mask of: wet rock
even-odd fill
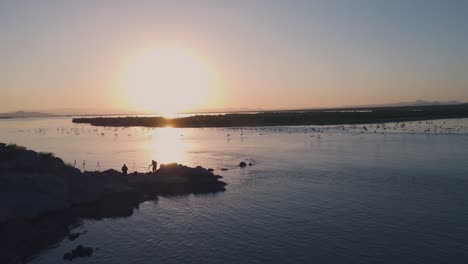
[[[77,239],[81,234],[79,233],[73,233],[75,234],[70,234],[68,237],[69,240],[73,241]]]
[[[71,262],[72,258],[72,253],[68,252],[69,253],[65,253],[63,257],[64,260],[70,260]]]
[[[81,233],[80,232],[76,233],[73,233],[68,236],[68,238],[69,240],[73,241],[80,237],[81,235],[86,233],[88,231],[85,231]]]
[[[228,169],[226,168],[221,168],[221,171],[228,171]]]
[[[254,164],[250,163],[247,165],[251,166]]]
[[[209,172],[213,172],[215,170],[211,168],[208,169]]]
[[[70,260],[70,261],[76,258],[80,258],[89,257],[93,254],[93,250],[95,250],[91,247],[83,247],[82,245],[78,245],[77,247],[70,252],[68,252],[63,255],[63,259],[66,260]]]
[[[242,168],[246,167],[248,165],[246,163],[242,161],[243,162],[240,162],[238,166]]]

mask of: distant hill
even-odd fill
[[[4,118],[2,119],[9,118],[21,118],[40,117],[51,117],[56,116],[56,115],[48,113],[36,112],[18,111],[14,112],[2,113],[0,113],[0,118]]]
[[[411,102],[404,102],[381,104],[358,105],[346,106],[329,107],[295,108],[280,108],[274,109],[252,108],[225,108],[221,109],[201,110],[197,111],[187,112],[186,113],[200,114],[207,113],[238,113],[271,112],[277,112],[312,111],[342,109],[349,109],[370,108],[393,107],[421,106],[432,106],[457,105],[466,103],[467,102],[455,101],[456,100],[448,101],[432,101],[418,100]]]
[[[466,102],[454,101],[456,100],[446,101],[434,101],[416,100],[418,101],[408,102],[403,102],[384,104],[380,104],[364,105],[341,107],[339,108],[358,108],[379,107],[395,107],[414,106],[428,106],[449,105],[456,105],[465,103]]]

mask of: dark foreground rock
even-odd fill
[[[39,153],[17,146],[0,144],[0,263],[24,263],[35,254],[68,237],[72,240],[80,237],[75,233],[70,234],[70,230],[80,225],[83,219],[97,219],[131,216],[141,202],[149,200],[157,200],[158,195],[177,195],[214,193],[224,191],[226,183],[220,181],[221,177],[201,167],[192,168],[178,164],[163,164],[156,173],[138,173],[126,175],[114,170],[110,170],[102,172],[87,172],[83,173],[48,153]]]
[[[215,175],[209,170],[199,167],[193,168],[177,164],[162,164],[159,170],[155,173],[135,173],[126,175],[114,170],[109,170],[102,172],[81,172],[77,169],[67,165],[60,159],[48,153],[39,153],[16,146],[8,145],[0,145],[0,223],[13,219],[37,217],[42,214],[69,209],[77,205],[94,202],[105,197],[125,194],[129,195],[162,194],[175,194],[199,193],[223,191],[226,184],[220,180],[221,176]]]
[[[0,263],[27,263],[38,253],[48,249],[59,243],[71,235],[75,238],[76,232],[69,232],[81,226],[83,221],[88,219],[96,221],[109,218],[113,219],[130,217],[143,201],[150,200],[157,202],[157,194],[140,195],[125,194],[120,196],[109,196],[92,203],[78,205],[69,210],[46,214],[33,218],[13,220],[0,224]],[[57,259],[57,263],[60,263],[60,259]],[[82,231],[80,237],[84,235]]]
[[[71,241],[73,241],[77,239],[82,235],[86,233],[88,231],[85,231],[81,233],[80,232],[76,233],[73,233],[68,236],[68,239]]]
[[[77,247],[70,252],[65,253],[63,257],[64,260],[70,260],[70,261],[76,258],[90,257],[93,253],[94,249],[91,247],[83,247],[82,245],[78,245]]]

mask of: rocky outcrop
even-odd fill
[[[221,176],[215,175],[210,171],[201,167],[192,168],[178,164],[162,164],[160,169],[155,173],[135,173],[126,175],[114,170],[109,170],[102,172],[81,172],[77,169],[65,164],[62,160],[49,153],[39,153],[14,145],[0,144],[0,223],[13,219],[28,218],[33,218],[46,213],[70,210],[79,205],[93,203],[104,198],[116,196],[129,195],[142,197],[146,196],[194,193],[203,193],[224,191],[226,183],[219,180]]]

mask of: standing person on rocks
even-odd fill
[[[127,175],[128,168],[125,163],[122,168],[122,171],[124,175]]]
[[[151,164],[148,166],[152,168],[152,172],[155,173],[157,169],[157,162],[153,160],[152,160]]]

